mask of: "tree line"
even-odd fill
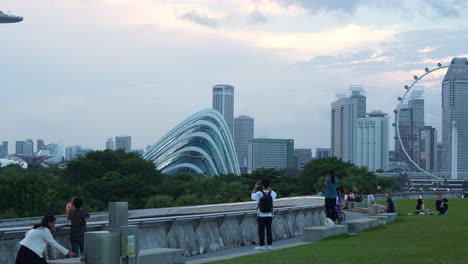
[[[334,169],[347,193],[354,186],[363,194],[378,192],[377,185],[383,190],[390,189],[398,189],[397,182],[391,178],[377,177],[364,167],[357,167],[350,163],[343,162],[335,158],[329,158],[314,160],[305,165],[303,171],[294,175],[287,175],[285,171],[270,169],[261,169],[245,175],[223,175],[216,177],[190,175],[186,174],[166,175],[157,170],[152,162],[143,159],[136,153],[126,153],[121,150],[114,151],[105,150],[91,152],[84,156],[70,161],[65,169],[49,168],[34,165],[24,169],[17,165],[10,165],[0,169],[0,218],[10,218],[36,216],[47,214],[64,214],[65,205],[73,196],[80,196],[85,199],[86,209],[91,212],[106,211],[108,202],[113,201],[127,201],[130,209],[169,207],[246,201],[250,200],[250,192],[256,181],[266,178],[270,179],[272,187],[281,197],[308,195],[324,192],[324,184],[325,176],[329,169]]]

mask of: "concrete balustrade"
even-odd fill
[[[230,204],[186,207],[181,207],[179,211],[175,208],[135,210],[129,212],[129,216],[146,217],[139,219],[128,219],[129,224],[139,226],[139,239],[140,251],[155,248],[181,248],[186,256],[196,255],[228,248],[254,244],[258,243],[256,212],[256,202]],[[324,202],[323,198],[311,197],[297,197],[293,198],[280,199],[275,202],[275,216],[272,227],[274,240],[294,237],[303,234],[304,228],[322,225],[325,218]],[[24,237],[24,234],[30,227],[18,228],[12,231],[0,228],[0,263],[14,263],[19,241]],[[69,234],[69,227],[57,225],[56,241],[70,249]],[[88,231],[98,231],[107,229],[108,221],[100,221],[96,222],[88,221]],[[64,257],[52,251],[47,254],[48,258],[55,259]],[[161,216],[162,212],[174,214],[180,212],[181,216]],[[197,211],[196,215],[189,214]]]

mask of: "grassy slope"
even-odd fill
[[[260,264],[289,263],[468,263],[468,199],[449,199],[449,214],[445,216],[434,216],[406,215],[415,208],[415,200],[396,200],[397,205],[400,215],[393,223],[360,233],[356,235],[346,235],[324,240],[319,243],[314,243],[287,249],[243,257],[215,263],[245,263]],[[433,210],[433,201],[426,200],[426,206]]]

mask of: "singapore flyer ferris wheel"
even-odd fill
[[[412,82],[404,86],[405,91],[403,95],[397,98],[398,102],[394,110],[395,118],[395,154],[396,160],[408,163],[410,171],[420,171],[433,177],[439,177],[455,179],[468,178],[468,62],[466,58],[454,58],[449,65],[438,64],[434,69],[425,68],[420,76],[414,74]]]

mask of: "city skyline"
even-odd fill
[[[0,140],[9,142],[11,154],[15,142],[33,137],[67,146],[80,145],[96,149],[105,149],[105,139],[112,135],[132,135],[134,149],[144,149],[189,114],[211,106],[211,87],[218,83],[229,83],[236,87],[236,115],[250,115],[256,119],[256,136],[272,138],[294,138],[298,148],[328,147],[322,142],[330,142],[329,128],[329,107],[335,93],[346,89],[350,84],[359,83],[366,89],[369,109],[380,109],[388,113],[392,112],[405,84],[426,67],[434,67],[438,61],[447,65],[453,57],[467,56],[463,44],[468,28],[461,15],[467,4],[459,1],[450,1],[444,6],[422,1],[401,2],[392,5],[383,1],[359,1],[332,5],[324,2],[286,1],[225,1],[217,6],[211,1],[141,1],[137,6],[130,1],[56,1],[44,2],[7,0],[2,7],[24,17],[21,23],[1,26],[2,34],[9,36],[0,45],[6,62],[0,66],[2,74],[2,94],[7,98],[0,119],[2,126]],[[84,13],[88,20],[81,19]]]

